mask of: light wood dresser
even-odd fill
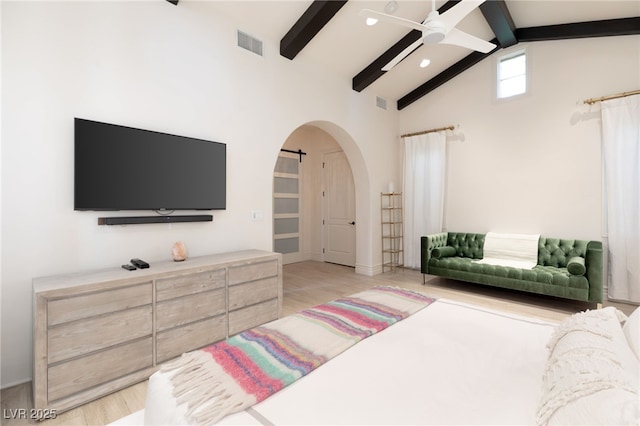
[[[202,347],[279,317],[282,306],[282,254],[256,250],[236,252],[190,258],[182,262],[150,262],[150,268],[127,271],[122,268],[38,278],[33,279],[34,305],[34,371],[33,388],[35,409],[61,412],[144,380],[157,370],[158,365],[185,352]]]

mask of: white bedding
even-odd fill
[[[542,386],[542,378],[547,356],[546,344],[553,332],[555,324],[441,299],[416,314],[361,342],[276,394],[248,410],[225,418],[218,424],[263,424],[348,425],[452,424],[535,424]],[[167,373],[157,373],[150,378],[144,418],[147,425],[186,424],[183,407],[176,406]]]

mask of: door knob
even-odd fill
[[[349,223],[352,225],[355,225],[355,221],[353,221]]]

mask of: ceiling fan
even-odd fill
[[[428,15],[424,22],[420,23],[403,18],[367,9],[360,10],[359,15],[367,18],[367,24],[372,25],[379,21],[385,21],[421,31],[422,37],[404,50],[381,69],[387,72],[422,44],[451,44],[486,53],[497,47],[493,43],[486,41],[457,29],[455,27],[462,19],[486,0],[462,0],[458,3],[440,15],[435,6],[435,0],[432,0],[432,10]]]

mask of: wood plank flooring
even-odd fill
[[[427,276],[426,286],[422,284],[422,276],[418,271],[401,269],[372,277],[355,274],[352,268],[327,263],[307,261],[284,266],[284,286],[283,315],[288,315],[305,308],[343,296],[349,295],[376,285],[392,285],[417,290],[434,297],[451,299],[504,311],[557,321],[574,312],[594,307],[588,304],[463,283],[432,276]],[[94,426],[105,425],[144,408],[147,385],[145,381],[69,411],[59,414],[57,418],[40,422],[44,426]],[[8,426],[32,424],[39,423],[27,418],[13,418],[18,409],[25,409],[28,418],[29,409],[33,408],[30,382],[2,390],[0,398],[2,411],[0,424]],[[631,305],[614,304],[628,315],[635,307]]]

